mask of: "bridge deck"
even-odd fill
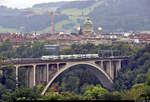
[[[130,57],[126,56],[115,56],[113,57],[106,57],[92,58],[84,58],[70,59],[55,59],[47,60],[43,60],[40,58],[19,58],[8,60],[6,60],[2,62],[2,66],[5,66],[11,64],[29,64],[38,63],[42,63],[57,62],[70,62],[79,61],[83,61],[98,60],[112,60],[113,58],[113,60],[117,59],[115,60],[120,59],[126,60]]]

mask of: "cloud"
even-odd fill
[[[53,2],[66,1],[76,1],[74,0],[0,0],[0,5],[6,6],[12,8],[17,8],[21,9],[31,7],[35,4],[44,3]]]

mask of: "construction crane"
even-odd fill
[[[53,27],[54,29],[53,20],[54,16],[54,12],[50,12],[51,20],[51,34],[54,34]]]
[[[54,14],[57,14],[53,12],[55,11],[35,11],[29,10],[31,11],[24,11],[29,14],[28,16],[38,15],[49,14],[50,14],[50,18],[51,16],[50,21],[51,26],[50,29],[50,34],[54,34]]]

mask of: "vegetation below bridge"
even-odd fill
[[[149,65],[150,57],[150,45],[142,46],[135,46],[123,43],[116,44],[111,46],[109,45],[94,45],[90,43],[82,45],[72,45],[71,48],[60,51],[60,54],[79,54],[84,52],[85,53],[95,53],[99,50],[106,50],[110,49],[119,50],[121,51],[123,55],[129,55],[130,57],[128,64],[124,64],[123,67],[118,74],[119,74],[118,78],[115,79],[115,86],[112,92],[109,91],[101,86],[101,83],[96,79],[95,75],[88,70],[88,66],[76,66],[76,68],[71,68],[64,73],[61,74],[55,81],[53,85],[49,90],[51,91],[44,96],[40,95],[42,90],[44,86],[37,86],[32,89],[26,88],[25,84],[20,82],[20,86],[17,90],[15,87],[16,82],[15,81],[15,76],[13,73],[13,69],[14,71],[13,65],[8,65],[8,68],[4,69],[5,70],[4,75],[0,74],[0,99],[3,100],[7,101],[16,100],[149,100],[150,98],[150,90],[149,92],[150,84],[150,63]],[[14,49],[8,39],[5,42],[0,45],[0,55],[1,61],[2,61],[8,58],[32,58],[41,57],[44,53],[44,47],[42,46],[45,44],[37,41],[32,44],[30,43],[26,45],[22,45]],[[56,88],[59,93],[60,94],[56,94]]]

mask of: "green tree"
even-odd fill
[[[8,67],[2,68],[3,72],[3,78],[2,76],[4,84],[6,87],[6,88],[11,89],[15,89],[16,85],[15,77],[14,70],[15,70],[14,66],[10,64],[11,65],[6,66]]]
[[[83,95],[84,99],[91,100],[102,99],[103,101],[103,98],[101,98],[105,95],[104,94],[108,93],[108,91],[100,86],[100,85],[95,86],[93,88],[93,86],[85,91],[84,96]],[[88,87],[87,86],[87,88],[88,88]]]
[[[12,49],[12,45],[9,39],[6,39],[2,44],[0,47],[0,51],[11,51]]]
[[[122,99],[125,100],[143,100],[143,98],[140,98],[142,97],[140,96],[145,94],[144,90],[140,88],[136,89],[134,88],[130,88],[132,89],[121,92]]]
[[[117,91],[113,92],[108,92],[103,95],[102,99],[107,100],[121,100],[121,94]]]
[[[37,99],[40,100],[63,100],[65,98],[60,94],[56,94],[53,92],[51,92],[47,94],[41,98]]]
[[[19,98],[24,98],[28,100],[36,100],[37,98],[36,93],[34,93],[32,89],[28,88],[21,87],[17,89],[12,93],[11,97],[13,101],[14,100],[17,100]]]
[[[12,90],[5,89],[5,91],[2,95],[1,98],[2,96],[2,100],[6,101],[10,101],[8,102],[13,101],[12,94]]]
[[[62,97],[63,95],[63,100],[80,100],[81,96],[78,95],[72,92],[61,92]]]
[[[150,86],[150,77],[147,78],[145,83],[147,83],[145,84]]]

